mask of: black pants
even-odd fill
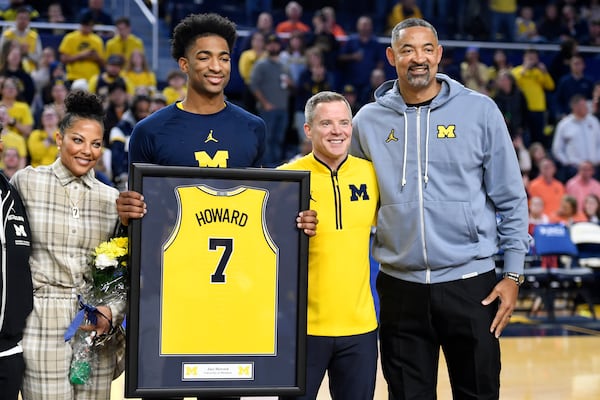
[[[7,357],[0,357],[0,400],[17,400],[19,391],[20,391],[25,367],[22,353],[18,353]]]
[[[436,284],[420,284],[400,280],[380,272],[377,279],[377,288],[380,301],[380,343],[382,368],[391,396],[396,400],[435,399],[436,395],[439,357],[439,348],[443,350],[447,364],[454,398],[463,400],[476,399],[495,400],[499,398],[500,373],[500,351],[499,342],[489,330],[497,309],[497,302],[485,307],[480,303],[491,291],[497,282],[494,270],[471,278]]]

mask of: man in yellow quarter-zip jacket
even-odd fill
[[[348,155],[352,131],[352,115],[350,106],[345,98],[337,93],[325,91],[318,93],[309,99],[305,107],[304,133],[312,143],[313,151],[304,157],[279,167],[285,169],[310,171],[311,199],[310,209],[316,210],[319,217],[318,233],[309,240],[307,339],[307,365],[306,394],[298,399],[315,399],[326,371],[328,371],[330,392],[333,398],[349,400],[371,400],[374,394],[377,358],[377,323],[370,283],[369,241],[371,228],[374,224],[379,201],[376,177],[371,162]]]

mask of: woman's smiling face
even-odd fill
[[[95,166],[102,153],[102,149],[103,131],[102,126],[98,121],[90,119],[78,119],[62,134],[56,133],[56,141],[60,151],[60,159],[67,169],[74,175],[78,177],[83,176]]]

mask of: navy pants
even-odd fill
[[[305,395],[293,399],[315,400],[326,371],[328,372],[330,394],[333,400],[372,400],[374,395],[377,364],[377,330],[365,334],[337,337],[307,335],[307,352],[306,391]]]
[[[454,398],[463,400],[478,399],[498,399],[500,380],[500,351],[499,342],[489,330],[497,309],[497,302],[484,306],[480,303],[491,291],[497,282],[494,270],[471,278],[436,284],[421,284],[400,280],[380,272],[377,279],[377,289],[380,300],[380,344],[382,368],[392,399],[397,400],[431,400],[436,398],[439,356],[439,349],[443,350],[447,365]]]

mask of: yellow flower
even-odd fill
[[[108,266],[107,263],[111,263],[108,265],[118,265],[117,260],[127,255],[128,251],[128,237],[116,237],[118,238],[113,238],[107,242],[104,242],[97,246],[94,251],[95,263],[97,267],[104,267]],[[121,265],[126,265],[126,262],[122,262]],[[114,260],[114,264],[110,261],[110,260]]]
[[[128,248],[128,237],[116,237],[110,240],[117,246],[119,247],[127,250]]]

